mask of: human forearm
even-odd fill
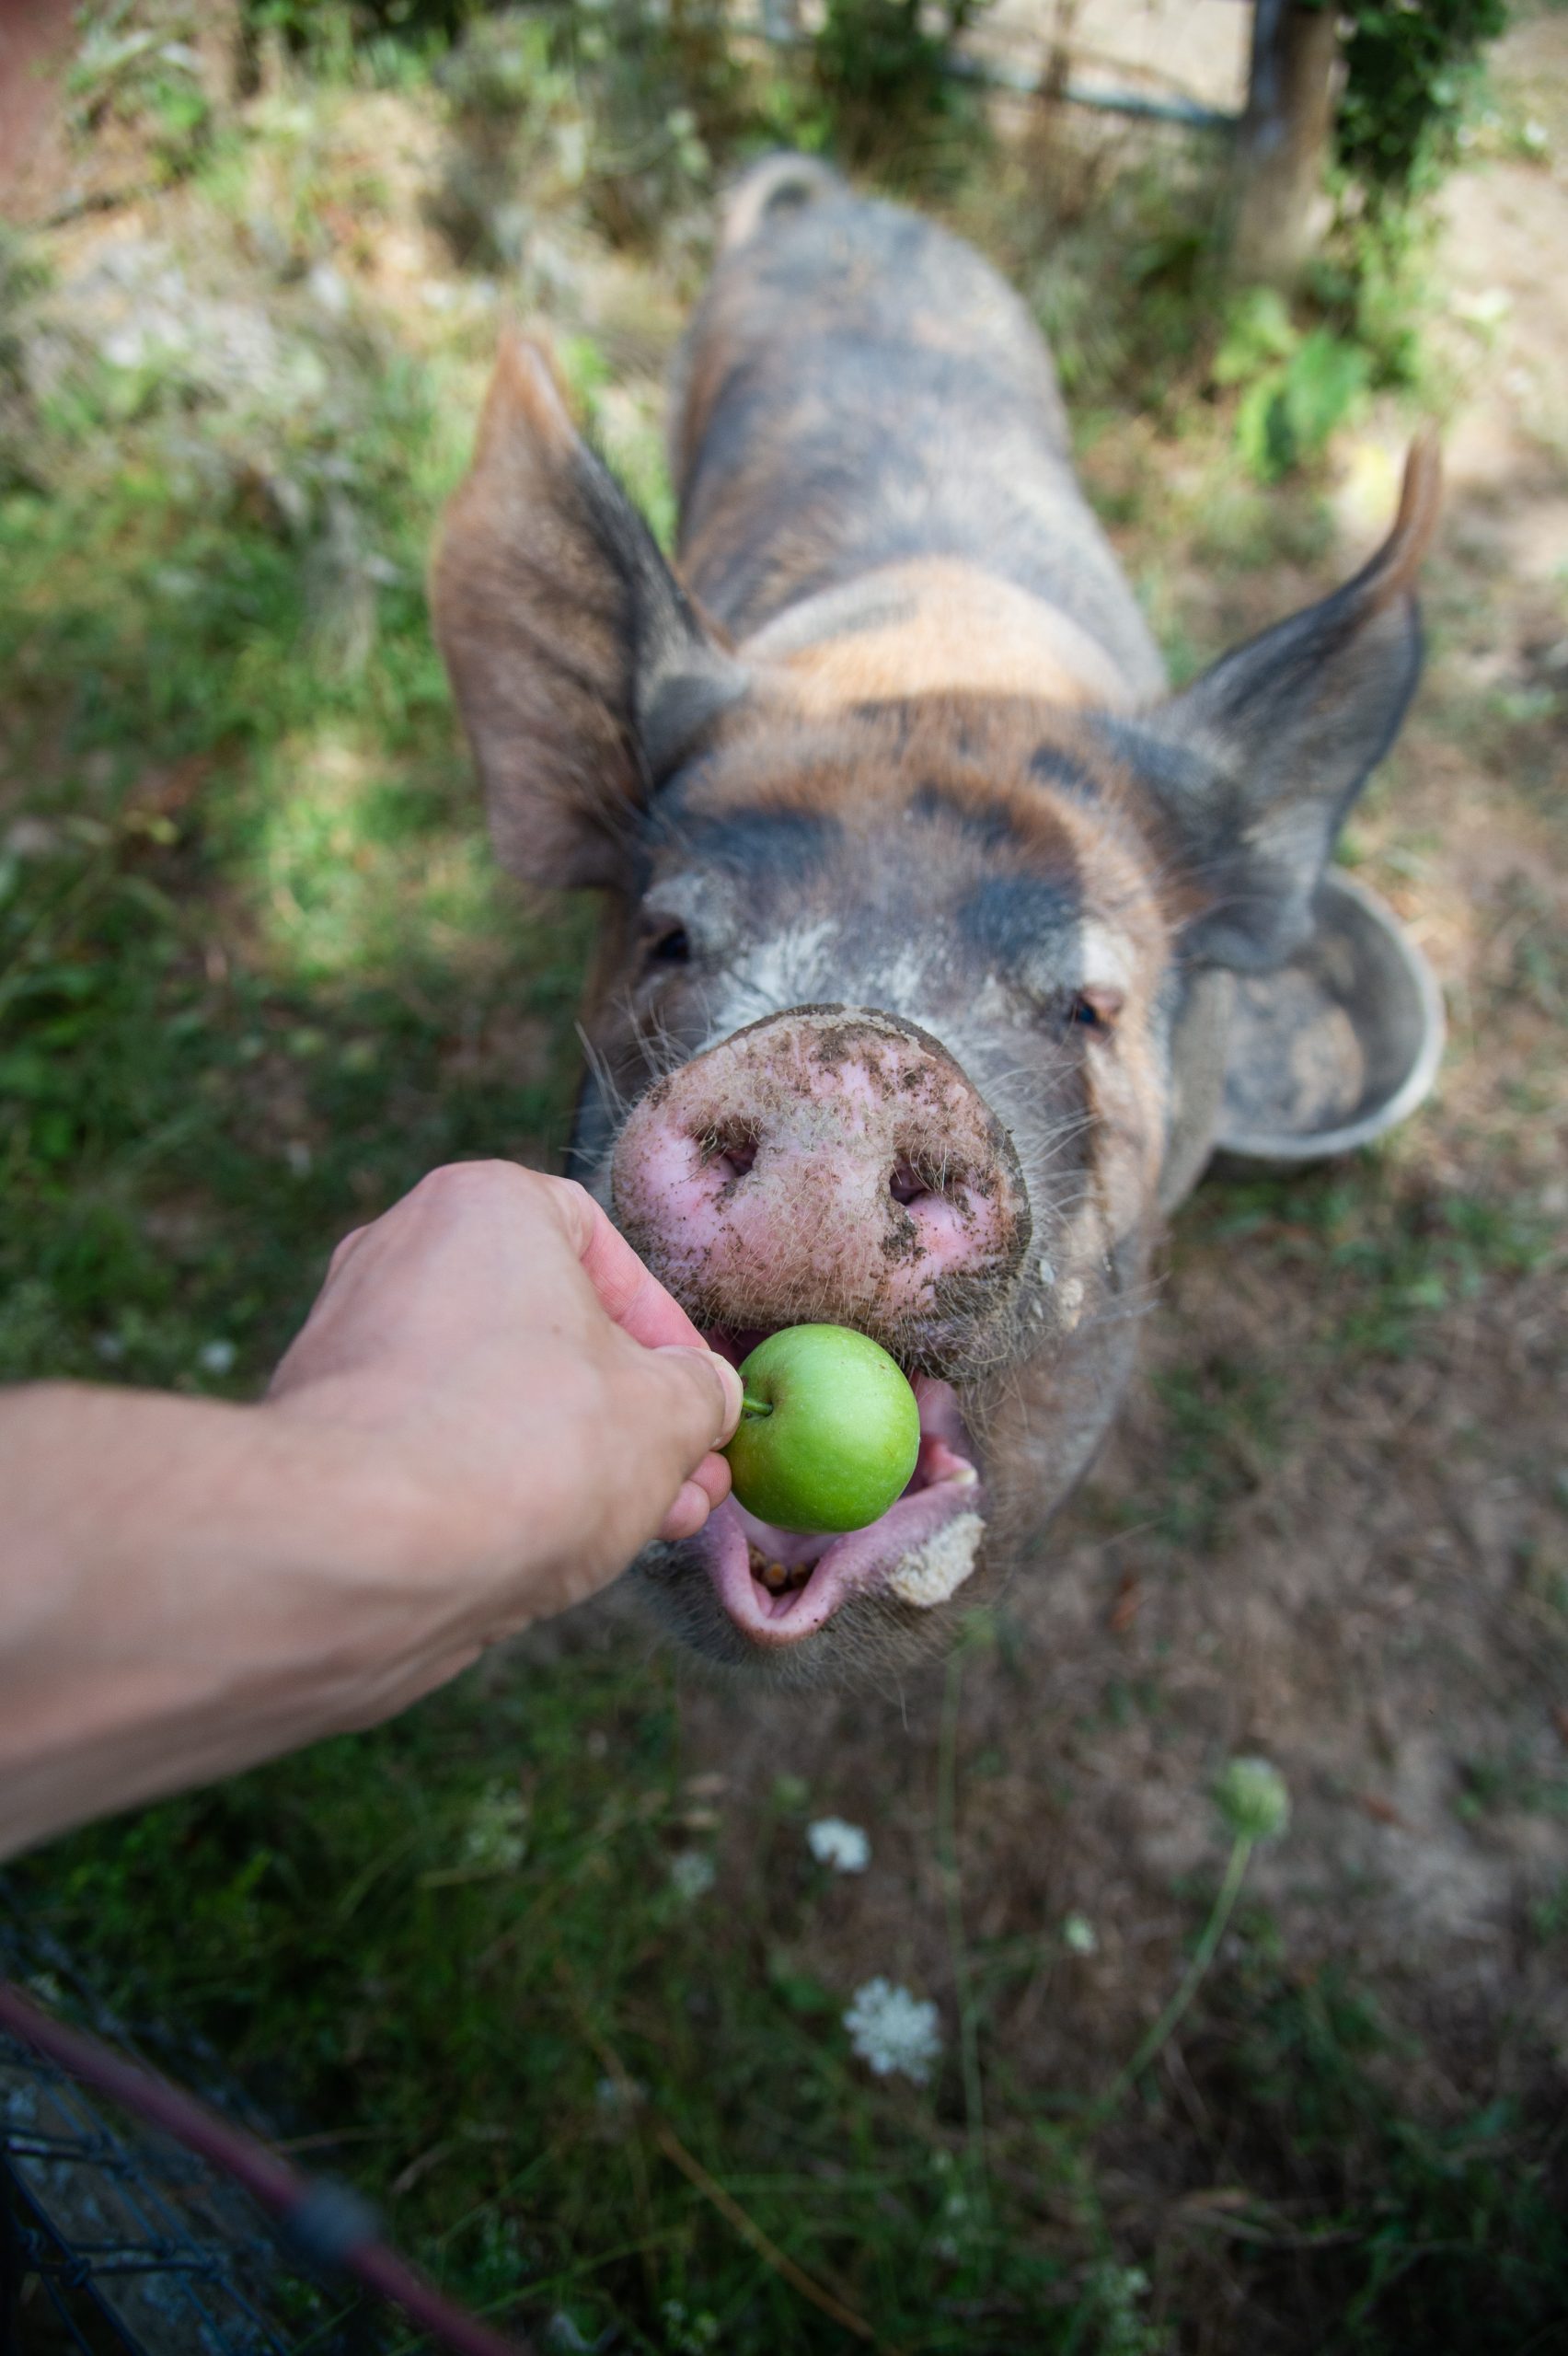
[[[741,1412],[739,1377],[721,1363],[580,1188],[497,1162],[436,1171],[381,1218],[340,1244],[316,1305],[257,1407],[60,1385],[0,1394],[0,1854],[95,1814],[222,1774],[320,1736],[386,1716],[461,1668],[486,1645],[602,1588],[657,1531],[687,1536],[728,1489],[728,1468],[716,1453]]]
[[[356,1432],[257,1407],[57,1385],[0,1394],[0,1854],[88,1816],[227,1773],[323,1734],[383,1716],[457,1669],[478,1647],[478,1634],[461,1626],[462,1586],[431,1577],[432,1506],[419,1483]]]

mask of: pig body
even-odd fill
[[[696,1542],[650,1551],[638,1571],[677,1629],[708,1655],[801,1679],[873,1672],[929,1646],[1069,1494],[1111,1422],[1129,1369],[1161,1219],[1203,1166],[1218,1100],[1230,975],[1268,968],[1300,941],[1341,816],[1397,728],[1420,664],[1412,578],[1435,511],[1435,457],[1418,444],[1390,540],[1345,589],[1252,641],[1172,697],[1141,614],[1074,479],[1053,367],[1023,306],[970,248],[904,210],[855,197],[818,164],[783,157],[744,182],[683,359],[672,444],[681,516],[678,577],[570,423],[543,355],[518,342],[502,350],[471,476],[454,503],[435,571],[435,614],[505,859],[530,879],[601,887],[606,904],[573,1159],[656,1272],[730,1356],[782,1324],[824,1318],[874,1334],[917,1380],[924,1440],[911,1489],[871,1530],[827,1542],[766,1530],[729,1503]]]

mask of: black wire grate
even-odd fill
[[[0,2033],[0,2356],[373,2356],[381,2344],[367,2301],[324,2286],[301,2269],[249,2196],[184,2148],[120,2115],[34,2051]],[[134,2034],[98,2000],[52,1938],[27,1923],[0,1881],[0,1972],[32,1991],[46,2005],[137,2061],[184,2079],[236,2122],[266,2138],[273,2131],[206,2047],[152,2029]]]

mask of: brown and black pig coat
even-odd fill
[[[1075,479],[1053,364],[1022,304],[971,248],[905,210],[859,198],[817,163],[784,156],[754,171],[732,201],[720,261],[687,339],[674,411],[679,577],[617,484],[576,434],[544,353],[518,338],[502,345],[470,474],[452,504],[433,572],[434,615],[505,862],[527,880],[603,891],[606,922],[585,1018],[590,1054],[573,1159],[658,1275],[732,1355],[777,1326],[818,1317],[874,1334],[916,1377],[926,1436],[914,1489],[872,1532],[836,1542],[790,1540],[723,1509],[699,1541],[650,1551],[638,1566],[676,1626],[705,1653],[799,1677],[874,1672],[918,1650],[1043,1526],[1087,1466],[1124,1388],[1161,1218],[1202,1170],[1217,1106],[1231,974],[1268,969],[1299,943],[1341,819],[1397,731],[1420,668],[1414,579],[1437,509],[1435,449],[1416,443],[1390,538],[1354,581],[1170,693],[1150,633]]]

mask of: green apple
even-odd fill
[[[862,1528],[876,1520],[901,1494],[915,1470],[920,1444],[919,1413],[913,1391],[894,1360],[870,1338],[845,1327],[813,1322],[781,1330],[760,1344],[740,1367],[747,1403],[727,1450],[734,1496],[746,1510],[773,1526],[799,1533],[841,1533]]]

